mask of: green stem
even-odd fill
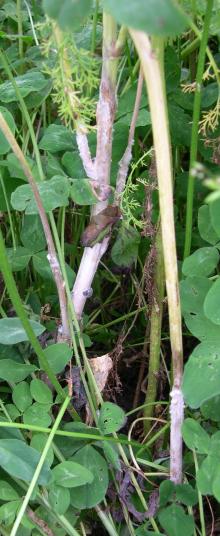
[[[93,16],[92,31],[91,49],[91,52],[94,53],[95,53],[96,47],[96,38],[97,24],[98,18],[99,4],[99,0],[96,0],[95,5]]]
[[[4,197],[8,214],[9,221],[12,238],[13,249],[16,250],[16,240],[14,230],[11,213],[10,206],[7,196],[7,193],[5,187],[4,181],[3,180],[1,172],[0,174],[0,181]]]
[[[70,432],[62,430],[57,430],[56,435],[64,437],[89,440],[98,441],[108,441],[113,443],[118,444],[130,445],[136,447],[136,448],[140,446],[138,442],[134,441],[129,441],[121,438],[104,436],[98,433],[98,429],[96,434],[92,433]],[[49,434],[51,432],[50,428],[41,427],[36,425],[27,424],[8,421],[8,422],[5,421],[1,422],[0,420],[0,428],[12,428],[31,431],[36,432]]]
[[[38,358],[40,366],[47,374],[56,391],[61,397],[62,399],[66,396],[55,375],[48,364],[47,360],[38,340],[35,335],[22,304],[15,282],[7,256],[1,229],[0,230],[0,265],[7,290],[17,315],[20,319],[23,326],[27,334],[29,340]]]
[[[146,407],[145,405],[143,415],[148,418],[144,420],[144,430],[147,435],[151,426],[150,418],[153,417],[154,411],[154,404],[156,400],[158,382],[158,378],[160,362],[161,332],[162,317],[165,280],[162,241],[160,225],[156,234],[155,247],[155,269],[153,289],[153,300],[150,318],[150,349],[147,384],[147,389],[145,399]]]
[[[57,417],[52,428],[49,436],[47,440],[34,474],[29,486],[28,490],[22,504],[17,516],[11,532],[11,536],[16,536],[19,527],[21,522],[24,515],[34,489],[37,483],[39,477],[49,449],[52,443],[55,434],[57,429],[68,406],[70,401],[68,396],[63,403],[62,407],[61,407]],[[75,536],[79,536],[79,534],[74,528],[72,534]]]
[[[198,489],[198,496],[199,508],[200,516],[201,530],[201,534],[202,536],[206,536],[207,532],[206,534],[205,520],[204,515],[203,500],[202,495]],[[193,453],[195,467],[196,475],[197,473],[199,468],[196,453],[194,450]]]
[[[23,35],[22,20],[21,1],[22,0],[17,0],[17,16],[18,26],[18,30],[19,38],[18,36],[19,48],[19,54],[21,61],[23,58]]]
[[[185,59],[193,52],[199,47],[200,39],[201,38],[197,37],[196,38],[183,48],[182,47],[181,54],[181,59],[183,60]]]
[[[4,52],[0,49],[0,58],[3,65],[5,71],[8,77],[11,82],[14,89],[20,105],[22,113],[27,123],[31,138],[36,159],[36,161],[41,181],[44,180],[44,174],[41,161],[40,154],[32,122],[30,116],[23,98],[19,89],[15,81],[11,70],[8,63],[7,58]]]
[[[178,278],[174,214],[173,191],[173,174],[169,130],[166,93],[165,92],[164,73],[161,67],[161,57],[165,42],[160,38],[150,41],[147,34],[129,29],[140,58],[147,88],[151,116],[159,192],[160,213],[167,295],[168,300],[170,336],[174,377],[173,387],[171,393],[171,423],[170,446],[170,479],[176,484],[181,482],[182,476],[182,437],[181,428],[183,420],[183,411],[184,405],[181,387],[182,381],[183,359],[181,315]]]
[[[90,331],[93,333],[107,328],[111,326],[121,322],[144,311],[146,311],[147,307],[145,306],[137,309],[136,310],[121,316],[118,318],[101,326],[92,326],[92,324],[88,330],[89,331]]]
[[[117,533],[109,518],[103,510],[101,510],[101,508],[97,506],[96,509],[97,514],[102,522],[105,528],[109,535],[110,536],[118,536],[118,531]]]
[[[206,53],[206,49],[208,41],[210,23],[213,4],[213,0],[207,0],[207,7],[204,21],[204,25],[200,47],[198,60],[198,64],[196,78],[196,88],[194,100],[192,131],[191,138],[190,157],[189,172],[187,196],[186,217],[185,243],[184,250],[184,259],[190,254],[192,237],[193,211],[193,206],[194,186],[195,178],[192,173],[192,169],[197,157],[199,130],[199,125],[201,102],[201,89]]]

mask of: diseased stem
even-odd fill
[[[183,358],[180,301],[179,296],[178,275],[174,221],[173,196],[172,164],[167,113],[167,106],[161,56],[163,52],[163,40],[158,38],[156,48],[145,33],[129,30],[140,58],[147,88],[152,121],[152,125],[159,191],[160,212],[166,283],[169,311],[170,337],[171,342],[174,379],[171,394],[171,426],[170,449],[170,477],[173,482],[180,483],[182,479],[182,442],[181,427],[183,420],[184,406],[181,388],[182,380]]]
[[[150,318],[150,347],[149,360],[147,384],[147,388],[145,398],[146,405],[143,414],[147,419],[144,420],[144,431],[147,435],[151,426],[150,418],[154,416],[154,404],[156,399],[158,384],[158,377],[160,362],[161,332],[162,317],[165,280],[164,268],[163,251],[161,231],[160,223],[159,225],[155,240],[155,262],[153,280],[153,300]]]
[[[193,114],[192,131],[191,138],[190,157],[189,172],[187,196],[186,219],[185,241],[184,252],[184,258],[190,255],[192,235],[193,213],[193,204],[194,186],[195,178],[192,174],[192,168],[195,163],[197,156],[199,131],[199,123],[201,104],[201,87],[203,76],[207,45],[209,33],[209,28],[211,17],[213,4],[213,0],[207,0],[207,5],[202,36],[199,53],[196,77],[196,88],[194,100]]]
[[[94,165],[95,177],[99,184],[108,186],[110,182],[110,175],[112,148],[112,137],[116,103],[115,95],[118,53],[115,47],[117,36],[117,24],[110,15],[103,13],[103,59],[99,98],[97,109],[97,144],[96,157]],[[85,247],[72,292],[73,303],[77,318],[81,318],[85,303],[88,296],[91,295],[91,285],[99,263],[107,248],[109,241],[109,237],[106,237],[102,242],[97,244],[93,248]],[[107,206],[108,200],[100,201],[92,208],[92,215],[97,214]],[[82,145],[79,145],[79,133],[77,133],[77,140],[80,153],[85,169],[85,159],[82,158]]]
[[[48,248],[48,259],[54,278],[57,288],[59,298],[62,327],[61,340],[69,340],[69,330],[66,295],[64,284],[60,267],[57,257],[52,235],[46,214],[38,189],[29,166],[14,136],[4,118],[1,112],[0,115],[0,127],[12,149],[15,155],[18,159],[30,186],[34,196],[43,227]]]
[[[54,533],[49,527],[44,520],[38,517],[34,511],[30,508],[28,508],[26,513],[29,518],[42,532],[42,534],[46,535],[47,536],[55,536]]]
[[[132,147],[134,143],[134,139],[135,129],[137,121],[140,105],[142,93],[143,83],[143,74],[140,68],[137,89],[136,96],[132,118],[129,131],[128,144],[123,156],[119,164],[119,169],[116,182],[115,198],[115,202],[117,205],[120,201],[120,196],[124,190],[125,185],[128,173],[129,167],[132,157]]]

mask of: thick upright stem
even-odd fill
[[[170,145],[166,98],[164,84],[164,76],[161,67],[160,53],[163,48],[163,41],[158,39],[158,47],[154,49],[148,36],[142,32],[130,30],[133,40],[140,58],[147,88],[152,121],[152,125],[159,191],[160,212],[166,283],[169,311],[170,336],[171,342],[174,379],[171,395],[171,427],[170,450],[170,479],[176,483],[182,482],[182,442],[181,427],[183,419],[183,398],[181,389],[183,362],[181,319],[176,248],[173,203],[173,193],[172,162]]]
[[[207,7],[204,22],[204,27],[200,46],[196,79],[196,88],[194,100],[192,130],[191,139],[190,156],[189,173],[188,184],[187,199],[186,222],[185,240],[184,253],[184,258],[190,255],[192,234],[193,212],[193,204],[194,186],[195,178],[192,174],[192,168],[195,163],[197,156],[199,132],[198,134],[201,103],[201,87],[203,75],[209,31],[209,27],[211,18],[213,4],[213,0],[207,0]]]
[[[99,98],[97,109],[97,147],[95,163],[95,176],[100,185],[108,185],[110,182],[110,176],[112,149],[112,139],[116,102],[115,94],[116,88],[117,63],[118,53],[115,46],[117,37],[117,27],[116,23],[112,17],[104,13],[103,16],[103,59]],[[99,263],[108,246],[109,238],[105,238],[102,242],[97,244],[91,248],[87,247],[85,248],[72,292],[73,303],[77,318],[81,317],[86,300],[91,294],[91,285]],[[92,208],[92,215],[97,214],[107,206],[108,200],[99,202]]]

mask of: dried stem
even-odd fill
[[[132,148],[134,140],[135,129],[139,111],[142,93],[143,83],[143,74],[140,68],[137,89],[136,96],[132,118],[129,131],[128,144],[123,156],[119,164],[119,169],[117,177],[116,185],[115,198],[115,202],[117,205],[120,201],[120,196],[124,189],[128,173],[129,166],[132,158]]]
[[[155,255],[153,279],[152,300],[152,304],[150,318],[150,342],[149,359],[147,383],[147,388],[145,398],[146,405],[144,409],[144,417],[148,418],[144,422],[144,429],[146,435],[149,431],[151,426],[150,418],[152,418],[154,413],[154,403],[156,400],[160,362],[161,334],[161,329],[163,308],[164,286],[165,281],[164,272],[164,266],[162,242],[161,231],[161,225],[159,224],[155,239]]]
[[[45,210],[43,206],[41,198],[30,168],[14,136],[4,118],[1,112],[0,114],[0,127],[12,149],[15,155],[18,159],[26,177],[33,192],[37,207],[44,231],[48,249],[48,259],[54,278],[57,288],[59,298],[62,327],[62,332],[60,338],[62,341],[69,340],[69,330],[66,295],[64,283],[59,263],[57,257],[52,235]]]
[[[38,517],[34,511],[30,508],[27,509],[27,514],[30,520],[41,529],[43,533],[47,536],[55,536],[54,533],[49,527],[44,520]]]
[[[178,483],[182,480],[182,442],[181,427],[183,419],[183,397],[181,389],[182,380],[183,358],[180,301],[179,296],[178,275],[174,221],[173,200],[172,163],[170,144],[164,78],[161,57],[163,50],[163,39],[154,40],[157,47],[153,46],[148,36],[142,32],[129,30],[140,58],[147,88],[151,114],[159,191],[160,212],[165,272],[169,311],[170,336],[171,342],[174,380],[171,395],[171,426],[170,449],[170,477],[173,482]]]

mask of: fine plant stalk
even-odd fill
[[[12,239],[13,249],[16,250],[16,241],[13,224],[9,201],[8,200],[7,193],[5,187],[4,181],[3,180],[1,172],[0,175],[0,181],[4,197],[7,210],[8,214],[9,221],[11,233]]]
[[[173,190],[172,163],[167,112],[167,106],[165,90],[164,77],[160,59],[164,44],[162,39],[158,38],[157,46],[153,47],[149,38],[144,32],[129,30],[140,58],[147,88],[151,115],[159,192],[160,213],[166,284],[169,313],[170,336],[172,353],[173,373],[173,387],[171,393],[171,405],[170,409],[171,415],[170,456],[170,478],[175,483],[180,483],[182,479],[182,438],[181,429],[184,411],[184,405],[181,387],[182,381],[183,359],[181,317],[178,277],[173,202]]]
[[[91,48],[91,51],[94,55],[96,48],[96,42],[97,24],[98,18],[99,4],[99,0],[95,0],[95,5],[93,17],[92,30]]]
[[[203,503],[203,498],[201,493],[198,488],[198,494],[199,512],[200,516],[201,532],[201,536],[206,536],[206,532],[205,521]],[[193,451],[194,462],[195,466],[195,470],[196,474],[197,474],[199,467],[196,453],[197,452]]]
[[[117,533],[109,518],[103,510],[98,506],[96,506],[96,511],[98,516],[103,524],[103,525],[110,536],[118,536],[118,531]]]
[[[0,230],[0,266],[7,290],[12,303],[17,315],[20,319],[23,326],[27,334],[29,340],[37,356],[39,361],[40,367],[44,370],[55,389],[62,399],[66,396],[56,377],[49,365],[39,342],[34,333],[29,321],[18,292],[7,256],[1,229]],[[74,409],[73,413],[75,418],[79,419]]]
[[[161,331],[163,308],[163,304],[165,281],[163,251],[161,231],[160,223],[159,225],[155,240],[155,264],[153,286],[153,299],[150,317],[150,342],[149,359],[147,383],[147,388],[145,398],[145,405],[143,414],[145,418],[144,423],[144,430],[146,435],[149,431],[151,424],[149,419],[154,415],[154,404],[156,400],[158,382],[158,378],[160,362]]]
[[[17,516],[11,532],[11,536],[16,536],[19,527],[29,502],[34,489],[37,483],[39,477],[49,449],[52,443],[55,433],[70,402],[70,398],[68,396],[63,403],[49,435],[37,466],[32,479],[30,483],[29,487]],[[79,536],[79,534],[74,528],[73,533],[75,536]]]
[[[23,37],[22,32],[23,34],[22,21],[22,17],[21,4],[21,0],[17,0],[17,16],[18,26],[18,30],[19,38],[18,36],[19,50],[19,54],[21,61],[23,58]]]
[[[201,104],[201,89],[206,53],[207,41],[208,43],[209,29],[213,4],[213,0],[207,0],[207,7],[204,21],[204,25],[200,47],[196,77],[196,86],[193,110],[193,118],[191,139],[190,154],[189,172],[187,196],[186,217],[185,243],[184,248],[184,259],[190,254],[192,236],[193,214],[193,201],[195,177],[193,176],[192,169],[197,157],[199,130],[199,124]]]
[[[59,299],[62,324],[62,340],[69,340],[69,330],[67,308],[66,294],[62,275],[57,257],[52,235],[46,213],[35,181],[30,168],[14,136],[7,124],[1,112],[0,114],[0,127],[12,149],[15,155],[18,159],[34,195],[40,217],[44,231],[48,249],[48,258],[57,288]]]
[[[135,129],[139,111],[142,93],[143,81],[143,74],[140,68],[139,75],[137,89],[134,107],[133,113],[130,126],[128,140],[128,144],[120,162],[119,163],[119,169],[117,177],[115,195],[115,204],[120,203],[120,197],[124,190],[128,173],[129,167],[132,157],[132,149],[134,142]]]

